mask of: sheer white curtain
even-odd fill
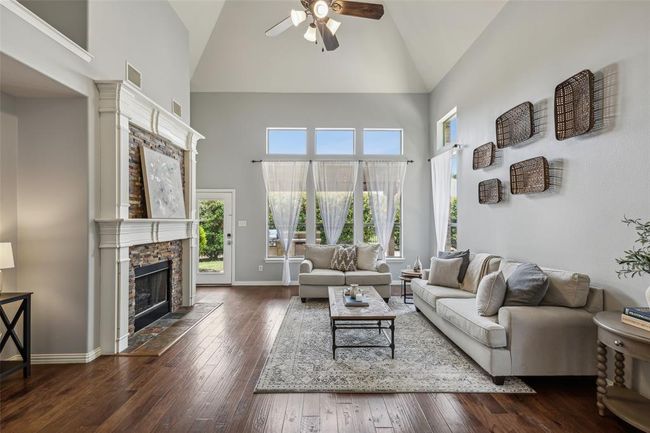
[[[312,168],[316,195],[326,237],[328,244],[336,244],[344,228],[353,196],[357,178],[358,162],[354,161],[317,161],[312,164]]]
[[[306,190],[306,182],[309,162],[297,161],[288,162],[282,161],[262,161],[263,175],[268,199],[279,240],[282,244],[284,252],[284,257],[282,281],[283,285],[288,286],[290,282],[289,251],[297,225],[300,206],[302,197]]]
[[[448,231],[451,193],[451,171],[452,151],[447,151],[431,159],[432,192],[433,198],[433,209],[434,223],[436,238],[437,253],[445,250]]]
[[[375,229],[378,240],[383,249],[384,253],[388,251],[389,244],[393,229],[397,210],[397,206],[400,202],[402,190],[407,163],[400,161],[369,161],[364,163],[364,172],[367,190]]]

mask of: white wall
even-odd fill
[[[650,283],[650,278],[617,279],[615,259],[634,243],[635,233],[620,222],[623,215],[650,219],[650,122],[650,2],[509,2],[477,41],[430,95],[430,119],[433,124],[453,107],[458,106],[459,141],[464,144],[459,171],[459,246],[477,251],[489,251],[508,257],[527,260],[546,266],[579,271],[590,275],[593,286],[606,288],[606,309],[616,309],[624,305],[644,305],[643,292]],[[553,103],[554,86],[586,67],[605,83],[605,127],[589,135],[560,142],[554,138]],[[506,196],[506,202],[496,205],[478,205],[477,184],[482,180],[498,176],[508,186],[508,168],[512,163],[539,155],[561,164],[561,184],[558,190],[536,195]],[[495,138],[495,119],[503,112],[525,100],[547,108],[536,114],[541,117],[544,131],[529,144],[504,150],[502,163],[496,168],[472,171],[472,149]],[[636,369],[636,383],[650,383],[650,370]]]
[[[236,261],[235,280],[240,281],[280,281],[282,268],[279,263],[265,263],[265,191],[259,164],[251,164],[251,160],[265,158],[265,135],[267,127],[351,127],[357,129],[357,143],[360,143],[363,127],[404,128],[405,157],[417,162],[408,166],[404,195],[403,225],[405,258],[412,263],[417,255],[424,257],[431,255],[429,173],[427,161],[428,151],[428,122],[427,95],[421,94],[268,94],[246,93],[192,93],[192,126],[207,137],[198,144],[197,188],[236,188],[236,220],[247,220],[247,227],[236,227],[235,237],[236,249]],[[393,263],[392,267],[395,276],[405,263]],[[297,279],[298,264],[292,264],[293,281]],[[264,265],[264,272],[257,272],[258,265]]]
[[[19,0],[19,2],[50,24],[82,48],[87,48],[87,42],[88,0]]]
[[[89,14],[89,50],[95,57],[91,65],[92,70],[91,75],[97,79],[124,79],[126,60],[142,73],[142,82],[143,92],[167,110],[171,111],[171,100],[176,99],[183,107],[183,119],[190,121],[190,77],[188,32],[184,25],[166,0],[146,1],[90,0],[88,8]]]

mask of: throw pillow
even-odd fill
[[[549,282],[548,277],[537,265],[529,263],[521,263],[506,280],[507,290],[504,305],[519,306],[535,306],[539,305],[546,294],[549,286]]]
[[[354,246],[341,245],[336,247],[332,259],[330,269],[346,272],[349,271],[356,271],[356,247]]]
[[[433,257],[431,257],[430,271],[428,283],[431,285],[455,288],[459,288],[458,279],[458,274],[462,264],[462,258],[444,259]]]
[[[484,316],[492,316],[498,313],[499,308],[502,306],[505,298],[507,288],[505,279],[502,272],[498,271],[487,275],[480,281],[476,294],[476,304],[479,315]]]
[[[376,263],[380,255],[381,251],[381,245],[377,244],[367,244],[363,243],[356,246],[356,267],[361,270],[376,271]]]
[[[463,261],[458,275],[458,282],[462,284],[464,280],[470,261],[470,249],[464,251],[444,252],[440,252],[438,255],[439,258],[447,259],[458,258],[462,258]]]
[[[319,269],[329,269],[331,264],[333,255],[336,248],[336,245],[327,245],[307,244],[305,247],[305,259],[311,261],[314,268]]]

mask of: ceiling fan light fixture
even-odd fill
[[[291,10],[291,14],[290,14],[293,25],[297,27],[300,24],[306,20],[306,16],[307,16],[305,11],[297,10]]]
[[[329,9],[329,5],[323,0],[318,0],[313,4],[312,9],[315,17],[319,19],[323,19],[324,18],[328,15]]]
[[[305,39],[310,42],[316,42],[316,27],[314,23],[310,24],[305,33],[304,36]]]
[[[341,23],[331,18],[329,18],[326,24],[326,26],[330,31],[332,35],[335,35],[337,31],[341,24]]]

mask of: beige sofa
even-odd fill
[[[596,375],[596,328],[592,320],[595,313],[603,310],[603,292],[589,287],[589,276],[572,272],[541,268],[549,277],[549,289],[540,306],[502,306],[497,315],[489,317],[480,316],[477,311],[475,293],[481,279],[489,273],[501,269],[507,277],[517,263],[486,254],[478,254],[471,257],[469,268],[460,289],[429,285],[426,279],[417,279],[412,281],[413,298],[416,309],[426,316],[433,324],[490,374],[496,384],[503,384],[505,376],[584,375]]]
[[[330,264],[336,245],[307,245],[305,251],[305,258],[300,265],[299,282],[299,296],[303,302],[310,298],[328,298],[328,286],[343,286],[357,283],[361,286],[373,286],[384,300],[390,299],[392,277],[388,264],[384,261],[377,261],[373,270],[361,270],[345,272],[330,269]]]

